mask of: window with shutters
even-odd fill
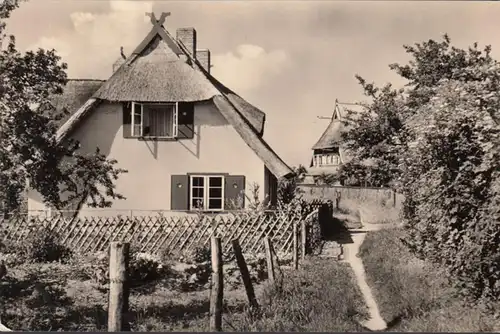
[[[161,103],[151,103],[143,104],[137,103],[123,103],[123,138],[134,138],[144,140],[174,140],[193,139],[195,134],[194,123],[195,102]]]
[[[224,176],[214,175],[190,175],[190,210],[220,211],[224,210]]]
[[[133,102],[131,106],[131,131],[132,137],[157,138],[176,138],[178,135],[178,103],[150,103],[146,104]]]

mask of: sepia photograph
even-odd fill
[[[0,0],[0,331],[151,332],[500,332],[500,4],[495,1],[183,0]]]

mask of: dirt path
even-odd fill
[[[344,244],[344,258],[343,262],[349,263],[354,272],[359,287],[362,293],[369,311],[370,319],[361,324],[370,330],[375,331],[387,329],[387,324],[381,316],[376,302],[373,296],[371,289],[367,283],[365,271],[362,261],[358,256],[359,249],[365,238],[367,232],[380,229],[386,227],[383,225],[376,225],[363,223],[363,227],[359,229],[354,229],[350,230],[353,242],[348,244]]]

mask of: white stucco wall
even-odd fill
[[[246,176],[246,193],[250,195],[251,184],[256,183],[260,185],[260,198],[264,199],[264,164],[248,145],[243,140],[236,131],[224,118],[212,103],[196,104],[194,116],[195,134],[193,139],[185,139],[177,141],[142,141],[130,138],[123,138],[122,127],[122,105],[115,103],[104,103],[99,106],[71,136],[81,142],[81,150],[92,152],[98,146],[103,154],[118,161],[117,167],[128,169],[128,174],[122,174],[117,182],[117,191],[128,199],[115,201],[111,209],[100,210],[100,214],[111,215],[121,213],[126,214],[132,210],[170,210],[170,191],[171,175],[191,173],[227,173]],[[30,191],[28,201],[28,210],[39,210],[45,208],[36,192]],[[97,215],[96,211],[83,208],[82,215]],[[250,203],[246,199],[245,206]]]

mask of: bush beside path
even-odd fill
[[[390,330],[396,331],[457,332],[500,332],[500,319],[479,305],[467,304],[453,287],[443,270],[426,262],[419,260],[409,253],[401,241],[403,230],[398,228],[369,232],[361,246],[359,254],[364,264],[368,283],[371,287],[382,316],[390,324],[394,324]],[[500,304],[496,309],[500,309]]]

